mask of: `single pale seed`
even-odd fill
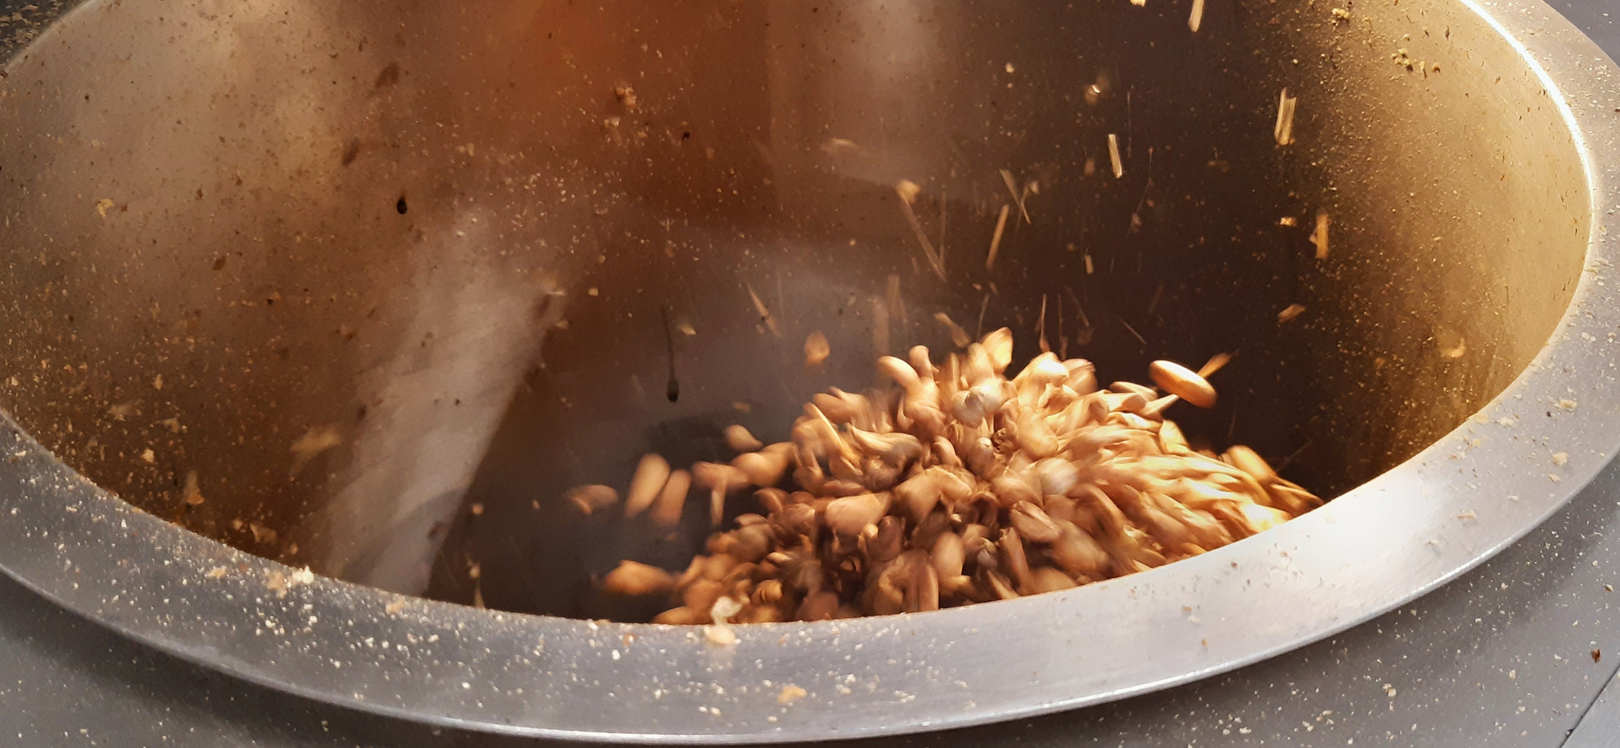
[[[825,516],[827,524],[835,533],[847,537],[854,537],[866,527],[875,524],[887,511],[888,501],[880,495],[868,493],[834,500],[826,507]]]
[[[910,434],[898,432],[876,433],[851,427],[847,430],[851,439],[859,449],[869,455],[893,460],[898,464],[917,458],[924,452],[924,446],[918,438]]]
[[[1290,517],[1289,513],[1281,510],[1255,504],[1242,504],[1240,510],[1253,532],[1261,532],[1286,522]]]
[[[1028,591],[1034,582],[1022,537],[1015,527],[1003,531],[999,546],[1002,559],[1018,590]]]
[[[757,585],[753,594],[753,600],[756,604],[771,605],[782,599],[783,595],[782,581],[775,579],[768,579]]]
[[[939,312],[934,315],[934,319],[947,329],[953,344],[959,348],[965,348],[972,343],[972,339],[966,331],[958,325],[944,312]]]
[[[625,517],[635,517],[648,508],[658,497],[670,474],[670,467],[667,461],[660,455],[649,453],[641,458],[626,495]]]
[[[940,578],[960,576],[965,562],[965,550],[962,537],[952,532],[945,532],[938,537],[932,549],[932,561]]]
[[[790,462],[788,454],[779,451],[770,453],[762,452],[752,452],[741,455],[733,459],[732,464],[747,479],[747,483],[757,486],[772,486],[780,481]]]
[[[704,623],[707,617],[698,611],[684,606],[663,611],[653,618],[653,623],[669,625],[694,625]]]
[[[908,479],[894,487],[894,494],[902,503],[908,513],[915,519],[920,520],[931,512],[943,496],[944,490],[941,484],[944,478],[938,469],[930,469]]]
[[[1227,462],[1249,474],[1262,483],[1267,483],[1275,480],[1278,476],[1268,463],[1251,449],[1241,445],[1234,445],[1226,451]]]
[[[691,475],[687,470],[678,469],[671,472],[656,501],[649,516],[657,525],[666,526],[678,525],[691,485]]]
[[[1051,567],[1041,567],[1033,570],[1033,578],[1032,593],[1043,593],[1072,588],[1076,586],[1076,582],[1061,570]]]
[[[1012,360],[1013,338],[1010,329],[1004,327],[996,330],[986,335],[983,340],[983,349],[988,356],[994,373],[999,374],[1005,370]]]
[[[686,588],[682,594],[682,602],[684,606],[695,611],[702,611],[705,621],[709,620],[707,613],[714,603],[724,593],[724,586],[719,581],[711,579],[699,579]]]
[[[1120,381],[1112,383],[1109,387],[1109,390],[1124,394],[1129,394],[1134,393],[1142,396],[1145,401],[1151,401],[1159,397],[1158,393],[1150,387],[1130,382]]]
[[[1320,261],[1328,259],[1329,253],[1329,237],[1330,217],[1326,210],[1317,210],[1315,228],[1310,240],[1316,247],[1315,258]]]
[[[1169,393],[1177,396],[1195,406],[1206,409],[1213,407],[1216,401],[1216,392],[1209,382],[1197,373],[1185,367],[1170,361],[1158,360],[1150,364],[1150,374],[1154,382],[1162,389]]]
[[[1033,468],[1039,479],[1041,493],[1046,496],[1065,495],[1078,481],[1079,472],[1073,463],[1064,458],[1048,458],[1036,462]]]
[[[1146,418],[1157,419],[1162,419],[1164,412],[1181,398],[1174,395],[1167,395],[1150,401],[1138,411],[1138,414]]]
[[[1162,449],[1167,453],[1176,454],[1191,452],[1191,448],[1179,427],[1172,421],[1164,421],[1159,430],[1159,441]]]
[[[830,345],[824,333],[820,331],[814,331],[807,338],[804,345],[804,357],[806,365],[812,367],[817,367],[823,364],[831,354]]]
[[[712,527],[720,527],[724,520],[725,507],[727,495],[727,483],[721,482],[711,487],[710,500],[710,522]]]
[[[1109,561],[1108,553],[1094,538],[1071,523],[1061,527],[1059,540],[1054,544],[1051,550],[1053,560],[1065,569],[1074,574],[1082,574],[1093,578],[1102,573]]]
[[[1060,537],[1060,527],[1040,506],[1028,501],[1022,501],[1013,507],[1010,514],[1011,525],[1025,538],[1034,543],[1051,543]]]
[[[940,583],[936,569],[929,563],[915,563],[910,565],[910,579],[907,589],[905,610],[908,612],[934,611],[939,609]]]
[[[901,359],[891,356],[884,356],[879,359],[878,366],[880,372],[902,386],[908,392],[916,391],[921,383],[917,371],[908,363]]]
[[[603,485],[586,485],[571,489],[564,497],[578,508],[581,514],[590,515],[595,511],[613,506],[618,500],[618,493],[610,487]]]
[[[729,447],[734,451],[741,453],[757,451],[764,447],[763,443],[753,436],[746,427],[734,424],[723,429],[723,435]]]
[[[1199,368],[1197,373],[1202,377],[1208,378],[1217,372],[1230,362],[1232,358],[1231,354],[1223,353],[1217,353],[1209,358],[1204,365]]]
[[[660,568],[628,560],[624,560],[614,569],[604,576],[601,586],[604,591],[617,595],[636,596],[667,592],[675,587],[675,577],[668,572]]]
[[[986,577],[991,588],[996,596],[1000,599],[1006,600],[1015,599],[1021,596],[1017,592],[1013,590],[1007,578],[997,572],[987,572]]]

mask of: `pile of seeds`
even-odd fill
[[[1205,378],[1226,361],[1219,356],[1197,373],[1172,362],[1156,361],[1149,372],[1159,389],[1123,382],[1099,389],[1091,362],[1042,353],[1010,380],[1003,375],[1012,357],[1012,334],[1002,328],[937,367],[921,345],[905,360],[884,356],[878,366],[900,388],[861,396],[835,389],[816,396],[793,425],[792,441],[765,446],[740,427],[727,429],[727,441],[741,454],[729,464],[703,463],[675,472],[656,454],[643,458],[627,493],[624,511],[631,518],[646,511],[659,524],[675,524],[692,484],[709,490],[714,524],[720,523],[728,496],[751,488],[764,513],[742,514],[732,530],[711,534],[706,550],[681,574],[625,560],[600,582],[607,592],[625,595],[670,595],[673,605],[654,621],[673,624],[745,623],[838,618],[930,610],[1052,591],[1142,571],[1216,548],[1275,526],[1320,505],[1321,499],[1279,476],[1253,451],[1237,445],[1222,455],[1192,449],[1166,410],[1179,399],[1199,407],[1213,407],[1216,392]],[[601,485],[573,491],[571,498],[586,512],[616,503],[616,492]]]

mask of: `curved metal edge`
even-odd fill
[[[1569,310],[1546,351],[1477,417],[1407,462],[1300,521],[1168,568],[1061,593],[935,613],[837,622],[746,627],[734,647],[709,646],[697,630],[498,614],[398,596],[324,578],[300,585],[293,569],[214,543],[142,513],[90,484],[6,421],[0,432],[0,570],[59,605],[176,656],[279,690],[393,717],[506,734],[616,742],[707,743],[781,742],[929,731],[1019,718],[1122,698],[1225,672],[1327,637],[1399,606],[1482,563],[1554,513],[1615,456],[1620,438],[1607,427],[1620,408],[1613,368],[1620,355],[1607,335],[1620,327],[1612,264],[1620,246],[1609,231],[1620,196],[1620,120],[1596,100],[1620,87],[1620,69],[1541,0],[1511,0],[1490,5],[1463,0],[1531,63],[1570,128],[1585,161],[1592,219],[1587,264]],[[1566,412],[1524,398],[1529,393],[1567,392],[1579,408]],[[1481,515],[1475,492],[1509,497]],[[785,705],[776,703],[788,684],[806,690],[806,697]],[[1151,653],[1135,645],[1121,631],[1154,637]],[[1074,693],[1074,698],[1037,700],[1049,693]]]

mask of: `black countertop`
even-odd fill
[[[1427,597],[1329,640],[1222,677],[1119,703],[1003,725],[867,742],[885,746],[1206,746],[1211,745],[1592,746],[1620,745],[1620,688],[1605,689],[1620,673],[1620,596],[1609,585],[1620,585],[1620,470],[1617,463],[1551,520],[1483,566]],[[508,748],[562,745],[428,727],[332,707],[240,682],[133,643],[60,609],[0,576],[0,745],[32,746],[343,748],[373,746]],[[1553,5],[1615,57],[1620,57],[1620,6],[1612,0],[1551,0]],[[0,16],[22,9],[24,2],[0,0]]]

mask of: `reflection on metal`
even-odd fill
[[[1620,125],[1598,104],[1617,72],[1593,47],[1536,0],[1510,0],[1487,15],[1455,0],[1356,10],[1355,34],[1309,3],[1238,2],[1239,13],[1209,12],[1194,38],[1175,6],[1025,3],[886,11],[722,2],[388,7],[281,0],[244,6],[127,1],[81,6],[7,66],[0,100],[0,405],[22,431],[0,429],[0,568],[56,600],[141,640],[254,680],[341,704],[499,731],[623,740],[801,740],[985,722],[1101,701],[1233,668],[1350,626],[1461,573],[1547,516],[1615,453],[1610,332],[1620,326],[1608,207],[1620,200]],[[675,532],[578,513],[562,494],[572,484],[622,481],[649,450],[679,465],[723,454],[727,424],[775,440],[812,391],[870,384],[872,346],[951,345],[936,316],[1032,331],[1045,297],[1068,299],[1071,352],[1098,360],[1106,379],[1139,378],[1150,360],[1234,351],[1215,410],[1177,415],[1190,434],[1251,444],[1297,481],[1344,496],[1299,522],[1172,567],[1068,592],[910,617],[738,629],[738,644],[720,648],[685,630],[481,611],[321,578],[309,583],[261,555],[364,584],[512,611],[583,616],[646,614],[595,594],[589,580],[623,557],[674,566],[708,530],[698,501]],[[1001,169],[1041,186],[1005,232],[993,270],[978,263],[1008,196]],[[915,183],[914,222],[939,243],[943,281],[922,257],[893,185]],[[1275,146],[1276,91],[1303,99],[1287,149]],[[1332,253],[1318,261],[1310,239],[1316,214],[1331,215]],[[802,343],[818,330],[832,355],[806,368]],[[1127,168],[1118,180],[1101,167],[1113,133]],[[1299,304],[1311,312],[1280,326],[1276,311]]]

